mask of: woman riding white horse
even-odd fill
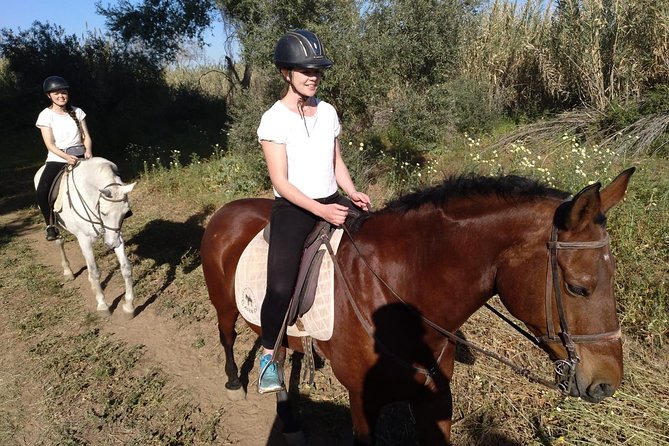
[[[118,175],[116,165],[103,158],[95,157],[87,160],[82,160],[68,167],[61,181],[59,202],[62,203],[54,211],[54,219],[57,224],[71,233],[77,238],[86,262],[89,280],[97,301],[97,311],[105,315],[109,315],[109,308],[104,299],[104,295],[100,283],[100,273],[94,258],[93,243],[101,235],[106,245],[115,251],[125,284],[125,301],[122,307],[124,312],[129,315],[134,315],[132,267],[125,252],[125,246],[121,231],[123,221],[130,211],[128,196],[136,184],[124,184]],[[57,238],[56,243],[60,249],[61,261],[65,277],[74,278],[63,247],[64,238]],[[44,166],[35,174],[35,187],[37,188]]]

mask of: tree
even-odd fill
[[[216,8],[214,0],[144,0],[140,5],[135,5],[128,0],[120,0],[117,6],[102,7],[101,2],[96,3],[96,9],[99,14],[106,17],[106,24],[110,31],[124,42],[143,52],[153,60],[160,63],[168,63],[174,60],[181,46],[184,39],[194,40],[200,45],[204,44],[203,32],[212,24],[212,13]]]

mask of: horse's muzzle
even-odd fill
[[[116,232],[110,231],[106,231],[104,235],[104,240],[106,245],[111,249],[115,249],[119,247],[123,242],[123,240],[120,234]]]
[[[582,383],[578,378],[578,374],[577,374],[574,385],[570,389],[569,395],[575,397],[579,397],[587,402],[594,403],[598,403],[611,396],[615,393],[617,386],[605,380],[595,380],[590,383]]]
[[[607,398],[613,395],[615,391],[615,387],[608,383],[602,382],[594,383],[587,387],[585,396],[581,395],[581,398],[589,402],[594,403],[598,403]]]

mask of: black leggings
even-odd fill
[[[267,349],[273,349],[277,339],[295,287],[304,245],[306,239],[320,218],[282,198],[276,198],[272,207],[270,222],[270,237],[268,259],[268,272],[266,293],[261,310],[261,324],[262,328],[261,345]],[[337,202],[346,205],[346,199],[337,193],[322,199],[317,199],[320,203],[329,204]]]
[[[48,225],[52,224],[51,219],[51,206],[49,202],[49,193],[54,180],[62,168],[66,166],[68,163],[54,162],[46,162],[44,170],[41,176],[36,190],[37,202],[46,223]]]

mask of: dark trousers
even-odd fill
[[[62,168],[66,166],[66,163],[56,162],[46,162],[45,167],[40,179],[36,190],[37,202],[46,223],[48,225],[52,224],[51,219],[51,206],[49,202],[49,195],[52,183]]]
[[[270,350],[274,348],[278,336],[293,293],[298,274],[305,241],[307,237],[320,219],[313,214],[295,205],[283,198],[276,198],[273,204],[270,219],[270,237],[268,259],[267,288],[261,311],[261,322],[262,330],[261,343],[263,347]],[[345,204],[345,198],[337,193],[331,196],[316,200],[324,204],[338,203]]]

